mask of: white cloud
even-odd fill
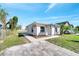
[[[60,22],[67,21],[71,22],[73,24],[77,22],[78,24],[79,20],[78,21],[79,17],[76,17],[79,15],[69,15],[67,16],[52,16],[48,17],[38,18],[35,17],[30,20],[34,19],[33,20],[37,22],[38,22],[51,23],[56,23]],[[36,20],[37,20],[38,21],[36,21]]]
[[[45,13],[48,12],[51,8],[55,8],[53,7],[57,4],[55,3],[51,3],[46,10]]]

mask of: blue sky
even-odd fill
[[[7,21],[13,16],[18,16],[19,20],[18,24],[20,24],[24,27],[29,24],[33,22],[47,23],[51,23],[54,24],[59,22],[68,21],[72,24],[76,26],[79,25],[79,4],[77,3],[4,3],[0,4],[2,7],[6,9],[6,10],[9,14],[7,17]]]

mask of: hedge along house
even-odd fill
[[[31,24],[27,26],[26,27],[28,34],[30,34],[36,36],[49,36],[56,35],[60,34],[60,26],[51,24],[43,24],[34,22],[34,23]]]

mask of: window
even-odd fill
[[[33,27],[31,31],[33,32]]]
[[[40,28],[40,32],[45,32],[45,29],[42,25]]]

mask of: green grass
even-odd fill
[[[73,35],[62,35],[61,37],[57,38],[55,38],[47,40],[48,41],[59,46],[66,48],[73,51],[77,53],[79,53],[79,42],[75,42],[74,40],[79,40],[79,36]]]
[[[26,43],[27,43],[24,39],[23,37],[19,37],[15,34],[10,34],[12,35],[8,35],[6,38],[6,40],[5,38],[1,44],[0,42],[0,51],[4,49],[12,46],[19,45]]]

